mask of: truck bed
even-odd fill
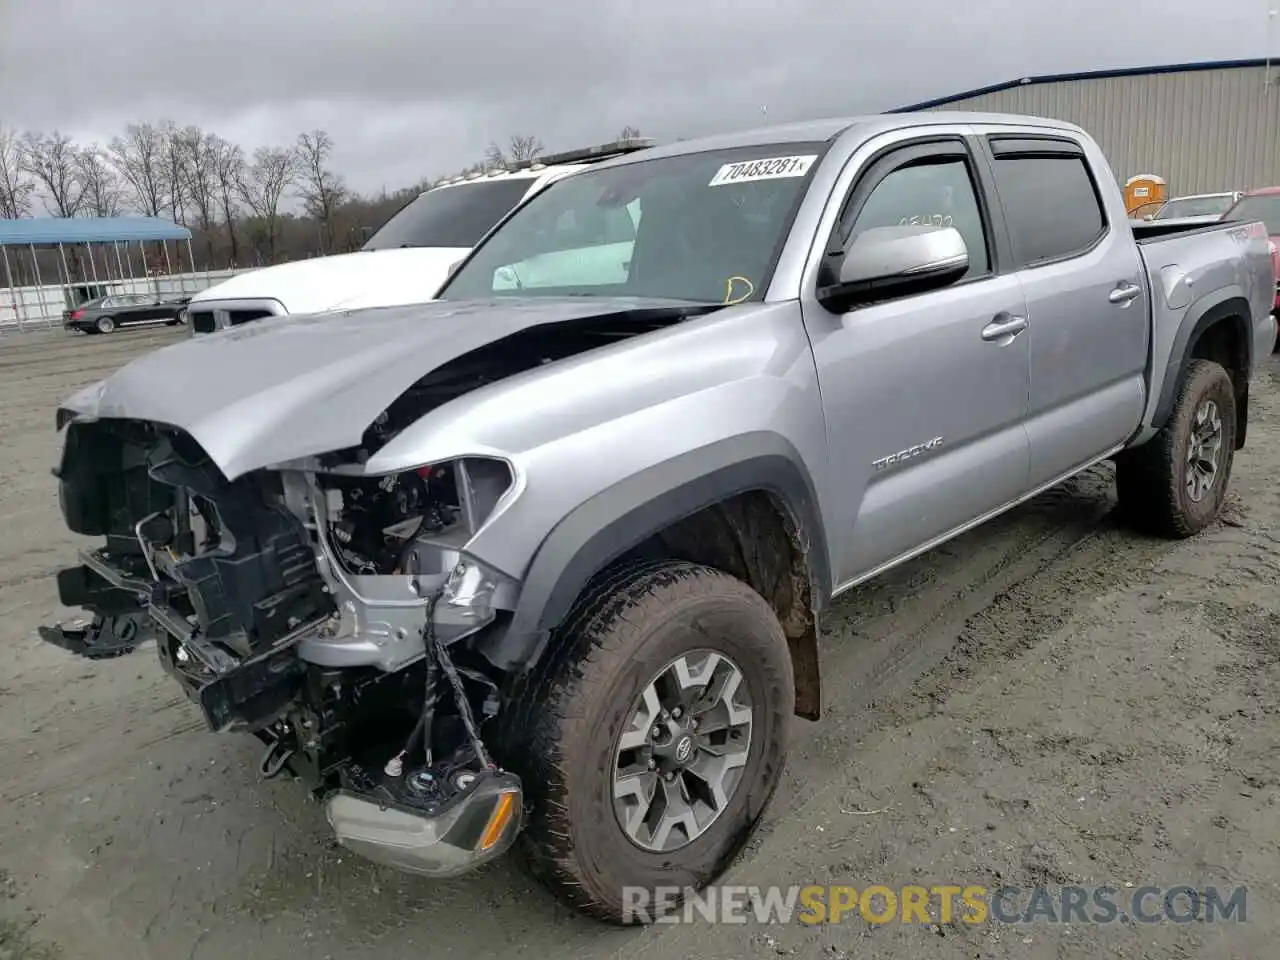
[[[1130,221],[1136,241],[1140,244],[1145,244],[1174,237],[1182,237],[1217,231],[1229,226],[1241,226],[1244,221],[1219,221],[1210,223],[1182,221],[1175,219],[1164,221]]]
[[[1151,314],[1151,336],[1148,374],[1151,383],[1176,383],[1177,366],[1183,354],[1179,336],[1186,337],[1192,330],[1182,322],[1189,310],[1200,310],[1204,297],[1258,299],[1258,290],[1247,289],[1254,267],[1269,266],[1270,255],[1263,226],[1246,221],[1222,221],[1206,224],[1179,224],[1173,221],[1163,224],[1151,222],[1132,226],[1145,268]],[[1271,347],[1255,317],[1253,356],[1270,352]],[[1149,423],[1160,397],[1149,396],[1144,422]],[[1242,241],[1241,230],[1250,234]]]

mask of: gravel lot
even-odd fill
[[[0,337],[0,532],[0,632],[6,664],[0,691],[0,958],[388,958],[431,957],[681,958],[814,957],[1263,957],[1275,947],[1280,879],[1280,552],[1280,363],[1258,372],[1249,447],[1238,457],[1225,521],[1194,540],[1174,545],[1135,537],[1113,525],[1109,472],[1099,469],[841,599],[823,641],[827,716],[820,724],[797,723],[789,775],[765,827],[726,881],[750,884],[912,884],[1249,885],[1247,924],[871,926],[857,918],[832,926],[691,925],[614,931],[569,915],[507,863],[447,886],[394,874],[353,859],[331,844],[321,810],[291,784],[257,781],[255,742],[211,735],[147,651],[94,667],[38,642],[34,627],[59,615],[52,575],[80,543],[62,528],[54,495],[55,401],[181,333],[121,331],[107,338],[28,334]]]

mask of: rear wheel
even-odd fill
[[[1145,445],[1126,452],[1117,459],[1117,485],[1122,516],[1131,526],[1143,532],[1171,538],[1186,538],[1200,531],[1216,518],[1224,500],[1233,462],[1236,432],[1236,408],[1233,384],[1224,367],[1211,361],[1199,359],[1190,361],[1177,388],[1173,411],[1166,426]]]
[[[113,318],[108,316],[98,317],[95,325],[97,330],[102,333],[110,333],[116,328],[116,324]]]
[[[771,606],[745,583],[714,569],[683,562],[659,562],[630,568],[588,590],[513,707],[508,749],[532,804],[521,846],[528,866],[563,902],[593,917],[616,923],[646,922],[655,918],[654,888],[700,889],[720,876],[749,840],[780,780],[794,695],[792,667],[784,634]]]

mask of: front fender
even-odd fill
[[[681,455],[633,475],[581,503],[550,530],[530,563],[509,629],[484,651],[495,664],[508,669],[537,661],[553,628],[565,618],[575,601],[595,573],[673,523],[738,494],[756,490],[769,492],[790,515],[808,558],[813,599],[820,604],[830,595],[831,586],[826,534],[812,477],[795,447],[781,435],[759,432],[724,439]]]

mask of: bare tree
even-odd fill
[[[279,231],[280,205],[286,191],[296,182],[298,175],[297,152],[291,148],[264,147],[255,150],[252,161],[245,170],[239,184],[240,195],[254,215],[260,220],[269,260],[274,262]]]
[[[498,170],[505,169],[508,165],[508,161],[504,149],[495,141],[488,146],[483,163],[484,168],[490,170]]]
[[[510,138],[508,153],[512,161],[518,163],[531,161],[544,152],[544,146],[538,137],[530,135],[515,135]]]
[[[298,140],[298,153],[301,185],[299,193],[307,214],[319,222],[321,230],[321,253],[327,253],[332,250],[334,239],[333,222],[336,209],[349,196],[343,177],[330,169],[328,164],[333,147],[332,139],[325,131],[317,129],[309,133],[300,134]]]
[[[109,148],[109,160],[129,186],[135,208],[146,216],[158,216],[166,198],[163,136],[155,126],[149,123],[127,125],[124,136],[113,138]]]
[[[642,135],[638,127],[627,125],[622,130],[618,136],[618,140],[628,140],[640,138]]]
[[[213,171],[224,222],[228,233],[232,266],[239,265],[239,242],[236,227],[236,219],[239,212],[238,201],[240,184],[244,177],[245,161],[241,147],[212,134],[210,145],[212,153]]]
[[[0,218],[15,219],[29,214],[29,202],[34,186],[22,164],[22,143],[16,131],[0,126]]]
[[[76,156],[76,166],[84,195],[83,206],[86,211],[97,217],[113,217],[119,215],[123,192],[120,176],[108,162],[100,148],[94,144],[79,151]]]
[[[544,152],[543,144],[537,137],[529,135],[516,135],[511,137],[508,145],[505,149],[495,141],[491,142],[481,164],[468,167],[463,173],[476,169],[486,170],[504,169],[512,165],[531,161]]]
[[[47,135],[30,132],[23,136],[20,147],[20,165],[37,183],[43,195],[42,199],[47,212],[60,217],[74,217],[80,209],[84,198],[84,189],[80,179],[77,161],[77,151],[70,137],[56,131]]]
[[[180,169],[182,173],[185,194],[194,210],[198,228],[204,233],[209,260],[213,255],[213,230],[218,208],[218,183],[217,168],[219,138],[194,126],[188,126],[171,134],[176,149],[181,155]]]
[[[165,199],[171,218],[175,223],[186,224],[188,204],[188,189],[187,152],[185,146],[184,131],[180,131],[172,121],[164,121],[158,126],[161,144],[162,176],[165,189]]]

